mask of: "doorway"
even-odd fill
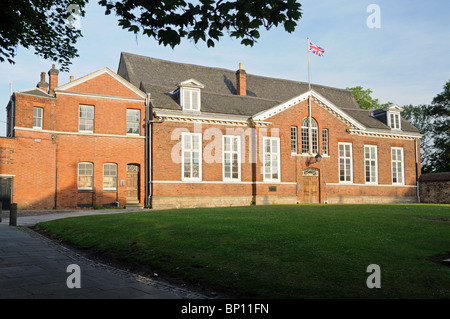
[[[320,195],[319,170],[312,168],[308,168],[303,170],[303,197],[303,202],[309,204],[316,203],[320,203]]]
[[[127,167],[127,202],[130,203],[138,203],[139,201],[139,165],[132,164],[128,164]]]
[[[12,177],[0,177],[0,200],[2,203],[2,209],[4,210],[8,210],[10,209],[10,205],[12,201]]]

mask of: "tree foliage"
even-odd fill
[[[429,105],[421,105],[415,106],[411,105],[403,106],[404,110],[401,115],[417,128],[423,136],[421,144],[422,171],[427,173],[432,172],[439,172],[450,171],[450,79],[444,86],[444,90],[435,97]]]
[[[355,86],[357,87],[346,88],[346,89],[351,91],[355,99],[359,105],[362,109],[367,109],[371,110],[378,109],[390,106],[394,103],[388,102],[389,103],[380,104],[379,100],[371,97],[371,94],[374,92],[370,89],[364,89],[364,88],[360,86]]]
[[[83,0],[0,0],[0,62],[6,61],[13,63],[19,46],[28,49],[34,48],[36,54],[46,59],[50,59],[60,64],[63,71],[67,70],[70,60],[78,56],[75,44],[78,38],[82,36],[81,32],[68,23],[72,13],[67,7],[71,6],[80,10],[77,14],[84,16],[83,8],[87,1]]]
[[[252,46],[260,37],[260,28],[268,30],[274,26],[283,26],[287,32],[293,32],[302,15],[301,4],[294,0],[137,0],[100,0],[99,4],[104,7],[106,16],[113,13],[118,17],[118,24],[123,28],[136,34],[141,33],[155,39],[161,44],[174,48],[185,38],[195,42],[204,41],[210,48],[226,34],[241,40],[241,44]],[[34,48],[35,54],[59,63],[62,71],[67,71],[72,59],[78,55],[75,45],[78,38],[82,36],[81,31],[70,25],[70,19],[73,13],[69,9],[77,6],[77,15],[84,16],[84,8],[89,0],[1,0],[0,5],[0,62],[7,61],[13,63],[19,46],[29,49]]]
[[[106,14],[110,14],[113,10],[119,18],[119,25],[123,28],[135,33],[141,32],[156,39],[159,43],[173,48],[180,43],[182,38],[192,39],[196,43],[201,40],[207,43],[208,47],[212,47],[228,31],[229,36],[241,39],[241,44],[248,45],[253,45],[260,36],[259,29],[263,27],[268,30],[273,26],[283,25],[286,32],[293,32],[301,15],[301,4],[293,0],[210,0],[187,1],[181,0],[164,0],[152,1],[130,0],[100,0],[99,3],[106,8]]]
[[[435,171],[439,172],[450,171],[450,79],[444,86],[444,90],[435,97],[434,98],[431,104],[426,110],[425,115],[433,119],[433,124],[430,129],[434,137],[434,146],[436,150],[432,156]]]

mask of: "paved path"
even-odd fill
[[[128,210],[110,210],[92,211],[81,210],[77,211],[71,211],[29,212],[19,212],[17,220],[18,227],[9,226],[9,212],[4,211],[2,221],[0,225],[0,299],[64,299],[68,298],[85,299],[168,299],[191,298],[204,298],[206,297],[150,278],[140,276],[89,260],[34,232],[26,227],[44,221],[67,217],[97,214],[118,213],[126,213]],[[73,272],[67,272],[67,267],[72,264],[77,264],[80,268],[81,288],[68,289],[66,281]]]

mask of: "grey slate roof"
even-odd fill
[[[169,94],[177,88],[180,82],[190,79],[194,79],[205,85],[202,91],[202,112],[212,113],[249,116],[278,105],[308,91],[308,83],[259,76],[246,73],[246,80],[247,96],[236,96],[236,71],[219,68],[173,62],[122,52],[118,70],[118,74],[145,92],[151,93],[152,103],[156,109],[181,110],[179,103],[174,95]],[[379,120],[370,116],[372,111],[361,109],[350,91],[342,89],[313,84],[311,88],[350,116],[368,128],[384,130],[391,130],[388,126]],[[402,131],[418,133],[417,129],[402,119]]]

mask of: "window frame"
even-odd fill
[[[180,98],[181,105],[183,110],[190,111],[200,111],[201,109],[201,91],[199,88],[183,87],[179,90],[181,91]],[[194,98],[193,100],[194,92],[198,97],[197,101],[197,105],[194,105]],[[185,100],[185,96],[188,95],[189,93],[189,101],[188,105],[186,105]]]
[[[91,105],[81,104],[79,105],[78,122],[78,131],[84,133],[94,133],[95,129],[95,106]],[[93,111],[93,118],[81,117],[81,108],[83,107],[91,107]],[[81,122],[82,118],[84,120],[92,120],[92,130],[84,130],[80,129]]]
[[[127,108],[126,113],[127,111],[126,118],[126,124],[127,122],[126,129],[126,133],[127,135],[140,136],[141,132],[141,111],[142,110],[138,109]],[[140,118],[136,121],[130,121],[128,118],[128,111],[135,111],[138,113],[139,117]],[[128,130],[128,123],[137,123],[138,125],[138,133],[129,133]]]
[[[182,181],[202,181],[202,134],[198,133],[182,132],[181,135],[181,162],[182,170],[181,168],[182,177]],[[199,139],[199,149],[197,150],[198,154],[199,164],[199,177],[192,177],[193,173],[193,153],[196,151],[193,149],[194,143],[194,138],[196,135]],[[190,177],[185,177],[185,152],[190,152],[190,160],[189,162],[190,166]],[[191,144],[191,148],[187,150],[185,148],[185,141],[188,137],[191,139],[190,144]]]
[[[338,169],[339,183],[342,184],[352,184],[353,182],[353,156],[352,143],[343,142],[339,142],[338,145]],[[349,173],[350,180],[348,181],[346,180],[347,174],[345,166],[347,164],[346,160],[349,159],[349,165],[350,169]],[[344,180],[341,180],[341,159],[343,159],[344,161]],[[350,157],[345,156],[345,146],[349,146],[350,147],[349,152],[350,150]],[[344,157],[341,156],[340,145],[344,146]]]
[[[388,124],[389,127],[394,130],[401,130],[401,116],[399,112],[394,112],[390,111],[392,112],[387,112]],[[392,118],[393,116],[393,120]]]
[[[377,155],[378,150],[377,145],[364,145],[364,176],[365,184],[378,184],[378,153]],[[367,181],[367,162],[373,162],[375,163],[374,168],[374,176],[372,176],[372,171],[373,170],[369,169],[369,177],[370,181]],[[374,153],[375,157],[373,158],[367,158],[366,155],[366,148],[374,150]],[[374,177],[375,181],[372,181],[372,177]],[[370,169],[372,166],[370,163],[369,165]],[[369,150],[369,155],[371,155],[370,152]]]
[[[291,126],[291,154],[297,154],[298,150],[298,127],[296,126]]]
[[[305,117],[302,121],[301,124],[302,146],[302,154],[309,154],[309,117]],[[311,121],[312,129],[311,127],[312,140],[311,155],[318,154],[319,144],[318,138],[319,136],[318,130],[319,132],[319,127],[317,121],[313,118],[311,116]],[[306,146],[307,150],[308,151],[304,152],[305,146]],[[306,125],[303,124],[306,122]],[[304,138],[306,135],[306,139]],[[315,145],[315,150],[314,148]],[[305,143],[306,140],[306,144]]]
[[[264,182],[281,182],[281,160],[280,156],[281,152],[280,147],[280,138],[278,137],[270,137],[264,136],[263,139],[263,178]],[[277,147],[277,164],[278,178],[273,178],[273,168],[272,164],[273,162],[272,155],[276,153],[272,153],[272,141],[276,141]],[[270,178],[266,178],[266,157],[267,153],[270,157]],[[270,152],[266,152],[266,141],[269,140]]]
[[[103,163],[103,190],[106,191],[117,191],[118,170],[118,166],[116,163],[112,163],[108,162],[109,163]],[[108,165],[114,165],[115,169],[115,175],[107,175],[107,177],[111,177],[111,176],[115,177],[115,183],[114,187],[105,187],[105,166]]]
[[[43,129],[43,117],[44,109],[41,107],[33,107],[33,129]],[[35,126],[35,119],[38,119],[40,122],[40,126]],[[40,111],[40,117],[36,117],[35,115],[35,111]]]
[[[78,171],[77,174],[78,178],[77,179],[77,189],[80,191],[93,191],[94,181],[94,166],[92,162],[79,162],[77,166]],[[91,167],[92,174],[90,175],[80,175],[80,165],[83,164],[89,164]],[[89,187],[84,187],[80,186],[80,178],[81,176],[86,177],[86,176],[90,176],[91,180],[91,186]]]
[[[223,135],[222,140],[222,173],[223,181],[241,181],[241,136],[231,135]],[[233,179],[233,155],[237,155],[238,173],[238,177]],[[226,169],[225,154],[230,154],[230,177],[225,177]],[[230,150],[226,150],[225,143],[225,139],[230,139]],[[237,151],[233,150],[233,140],[237,140]]]
[[[329,156],[329,131],[326,127],[325,129],[322,129],[322,155]],[[324,134],[325,133],[327,134]]]
[[[404,151],[403,147],[391,147],[391,179],[392,185],[405,185],[405,172],[404,155]],[[394,160],[396,163],[400,162],[401,166],[400,165],[401,171],[401,182],[394,182]],[[401,162],[397,159],[393,160],[393,153],[394,149],[396,151],[400,151],[401,157]],[[397,175],[398,173],[398,165],[395,165],[397,169],[396,170]],[[396,153],[397,157],[398,153]],[[398,181],[398,177],[396,177],[397,179]]]

